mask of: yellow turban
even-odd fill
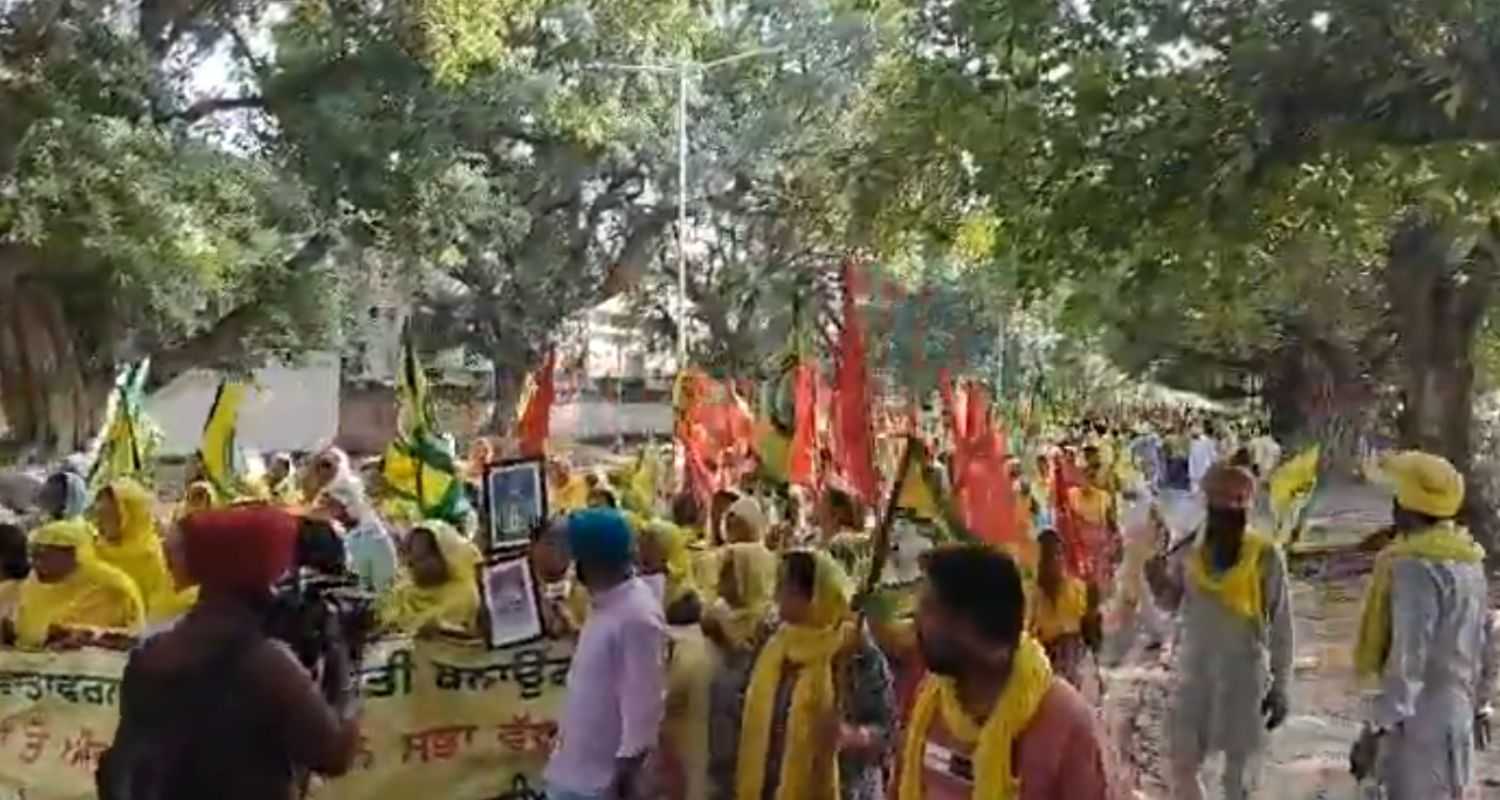
[[[1393,454],[1383,460],[1381,468],[1395,492],[1397,503],[1407,510],[1442,519],[1454,517],[1463,503],[1465,492],[1464,478],[1445,458],[1423,452],[1412,450]]]

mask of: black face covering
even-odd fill
[[[1211,536],[1217,536],[1241,533],[1245,529],[1247,522],[1247,510],[1242,508],[1232,509],[1210,507],[1207,516],[1206,531]]]

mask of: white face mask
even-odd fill
[[[665,586],[666,574],[657,573],[639,576],[651,589],[659,602],[664,602],[666,585]]]

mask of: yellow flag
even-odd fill
[[[198,453],[206,479],[211,482],[221,498],[232,499],[241,495],[240,474],[243,465],[237,449],[236,433],[239,410],[243,403],[247,387],[242,382],[226,380],[221,381],[204,426]]]

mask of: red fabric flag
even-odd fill
[[[978,384],[968,383],[959,395],[963,400],[965,414],[962,418],[955,414],[955,424],[961,424],[961,431],[956,434],[953,453],[955,498],[960,518],[969,531],[987,543],[999,545],[1016,540],[1019,535],[1016,524],[1016,506],[1003,431],[996,430],[989,424],[989,405],[986,392]]]
[[[532,377],[533,385],[518,423],[518,433],[521,454],[525,457],[541,457],[544,453],[550,422],[550,413],[555,400],[554,371],[556,354],[555,350],[549,350],[543,363]]]
[[[788,457],[788,481],[793,484],[814,488],[817,484],[816,455],[816,368],[811,364],[804,362],[796,367],[794,377],[794,430]]]
[[[844,265],[843,327],[840,336],[835,378],[835,425],[834,435],[838,445],[835,449],[841,471],[854,493],[865,503],[879,502],[879,480],[875,467],[870,408],[870,387],[863,327],[856,304],[859,289],[857,269],[850,259]]]

